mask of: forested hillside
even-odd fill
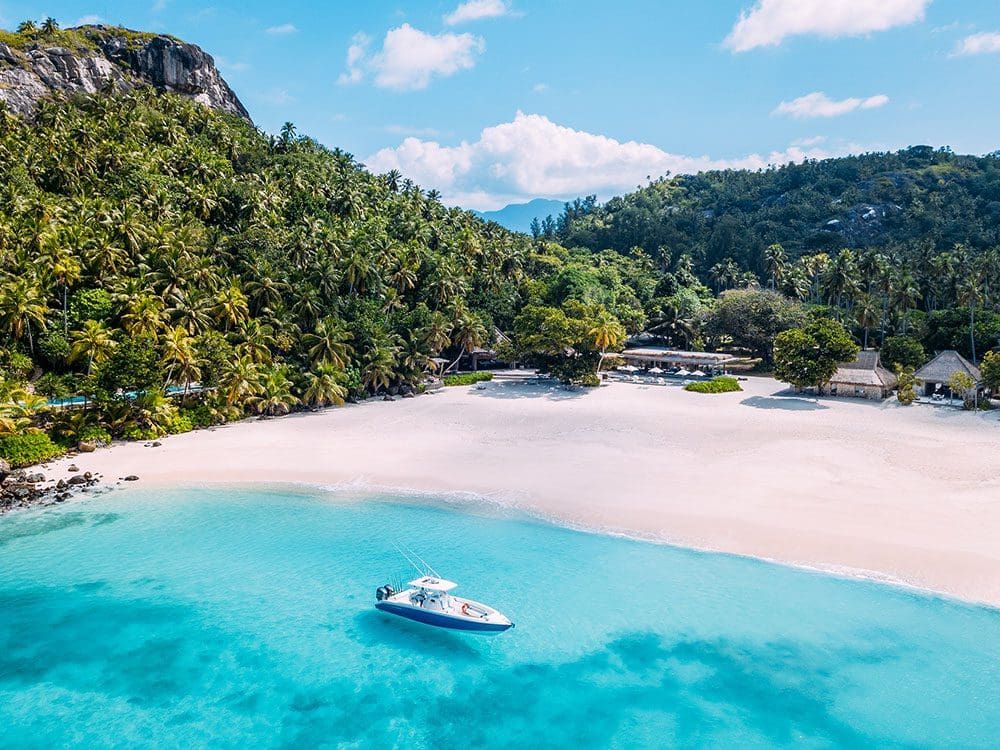
[[[645,264],[613,253],[600,264],[588,254],[572,258],[560,248],[512,233],[460,209],[449,209],[397,173],[370,175],[346,153],[325,149],[287,125],[277,137],[264,136],[244,120],[180,97],[139,90],[120,96],[91,96],[42,103],[33,122],[0,111],[0,443],[20,435],[53,451],[41,429],[67,446],[84,437],[148,437],[257,413],[273,414],[391,390],[419,389],[437,356],[454,361],[467,349],[493,343],[496,330],[510,331],[525,304],[559,305],[577,295],[581,302],[573,311],[592,350],[599,322],[620,329],[610,307],[639,327],[643,305],[622,280],[649,287]],[[51,413],[46,400],[81,395],[96,409]],[[198,399],[166,399],[168,389],[187,389],[194,381],[210,389]],[[602,293],[574,288],[564,276],[592,272]]]

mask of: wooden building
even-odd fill
[[[820,392],[825,395],[879,400],[889,397],[897,384],[897,377],[881,365],[878,351],[871,350],[861,350],[854,361],[840,365],[830,381],[820,388]]]

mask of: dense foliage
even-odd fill
[[[580,348],[597,350],[622,343],[625,320],[634,332],[644,324],[643,302],[651,298],[656,284],[646,258],[568,252],[552,243],[536,243],[459,209],[449,209],[397,173],[372,176],[343,151],[325,149],[287,125],[278,136],[266,137],[247,123],[179,97],[137,91],[121,97],[96,96],[41,103],[35,123],[0,112],[0,380],[0,434],[18,434],[28,428],[62,429],[68,417],[48,414],[46,399],[85,398],[91,426],[115,437],[148,438],[254,414],[275,415],[422,383],[437,356],[457,365],[464,353],[493,343],[497,332],[512,330],[525,305],[577,305],[587,316]]]
[[[476,383],[491,381],[493,378],[493,373],[484,371],[479,372],[461,373],[448,375],[443,378],[443,384],[446,386],[461,386],[472,385]]]
[[[738,381],[737,378],[729,376],[718,376],[706,381],[700,381],[688,383],[684,386],[684,390],[699,393],[714,394],[730,392],[738,392],[743,390]]]
[[[820,386],[828,382],[841,362],[849,362],[857,356],[859,348],[852,340],[847,331],[838,322],[818,316],[801,328],[793,328],[778,334],[774,342],[775,376],[779,379],[800,388]]]

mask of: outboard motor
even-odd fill
[[[382,601],[389,598],[394,595],[394,591],[392,587],[388,585],[384,585],[386,586],[379,587],[376,592],[376,597],[377,601]]]

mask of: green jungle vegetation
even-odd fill
[[[738,381],[737,378],[729,376],[718,376],[706,381],[700,381],[688,383],[684,386],[684,390],[697,393],[714,394],[730,392],[739,392],[743,390]]]
[[[477,372],[461,373],[443,376],[443,384],[446,386],[466,386],[481,382],[487,382],[493,380],[493,373],[486,371],[481,371]]]
[[[818,385],[836,357],[847,357],[860,346],[883,346],[888,366],[915,368],[935,351],[951,347],[976,360],[1000,346],[999,157],[962,157],[924,147],[750,172],[727,171],[664,179],[599,207],[593,198],[568,204],[562,216],[536,225],[530,238],[445,205],[435,191],[426,192],[396,172],[371,175],[351,155],[301,136],[290,123],[272,137],[240,119],[149,89],[42,102],[31,123],[0,111],[0,457],[31,464],[77,444],[152,438],[245,417],[342,404],[346,400],[421,389],[439,356],[455,367],[469,350],[492,347],[500,360],[526,362],[569,382],[597,385],[600,367],[632,335],[645,332],[657,343],[691,349],[739,351],[794,384]],[[24,26],[17,36],[29,41],[67,32]],[[68,398],[84,408],[52,409],[51,400]],[[996,355],[987,354],[986,372],[999,379]],[[830,346],[811,356],[817,334]]]

